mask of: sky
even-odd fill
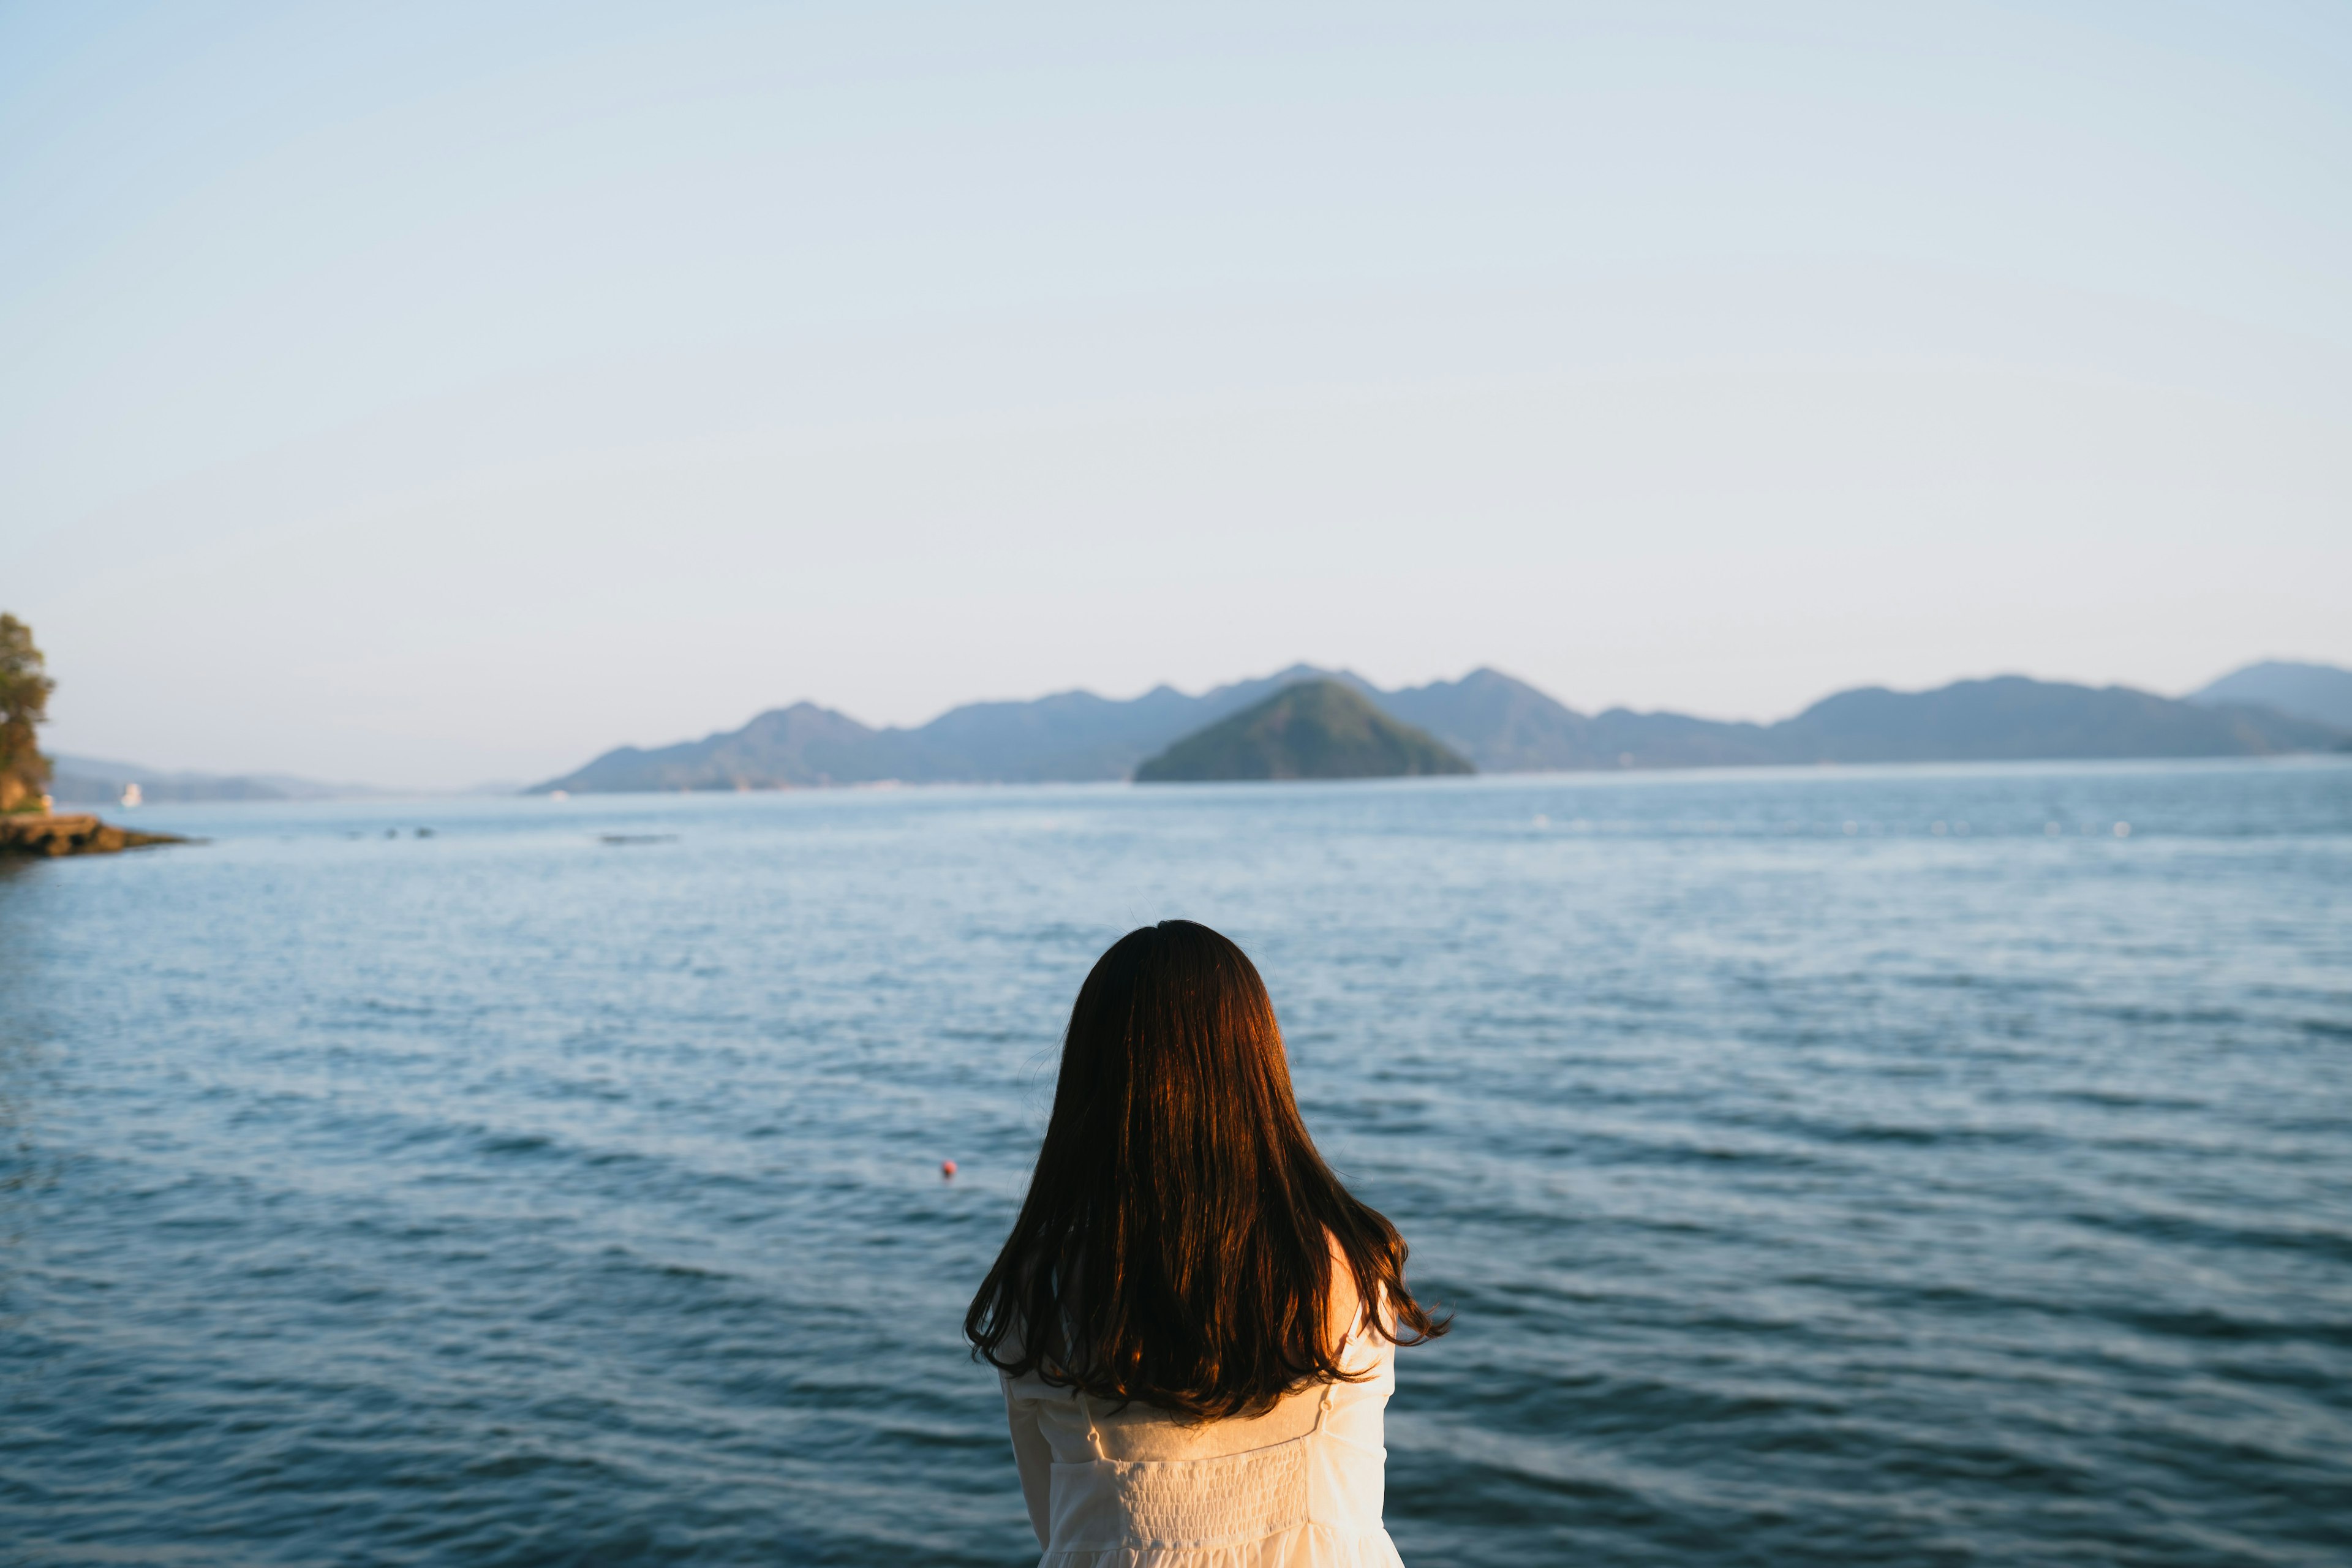
[[[1543,5],[436,5],[0,6],[0,606],[31,622],[58,680],[48,748],[163,766],[446,787],[550,777],[613,745],[688,739],[806,698],[873,723],[915,723],[968,700],[1203,687],[1307,660],[1395,686],[1496,666],[1570,702],[1769,720],[1856,684],[1914,689],[2004,671],[2180,693],[2260,657],[2352,658],[2352,9],[2337,4]]]

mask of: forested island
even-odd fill
[[[1426,732],[1387,715],[1354,689],[1332,679],[1315,679],[1286,687],[1272,697],[1182,739],[1137,767],[1136,783],[1363,778],[1471,773],[1475,765]]]

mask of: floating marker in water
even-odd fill
[[[955,1161],[949,1159],[941,1163],[941,1174],[943,1180],[950,1180],[956,1175],[958,1168]]]

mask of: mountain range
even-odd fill
[[[2011,676],[1965,681],[1915,694],[1868,687],[1833,694],[1790,719],[1766,725],[1615,709],[1587,716],[1505,673],[1483,668],[1458,680],[1384,691],[1353,673],[1301,666],[1190,697],[1165,685],[1127,701],[1074,690],[1034,700],[966,704],[919,727],[877,729],[809,701],[760,714],[743,728],[671,746],[619,748],[533,790],[576,792],[757,789],[868,783],[1109,781],[1129,778],[1148,756],[1300,682],[1331,679],[1354,689],[1384,713],[1426,732],[1486,772],[1843,763],[2221,756],[2333,750],[2352,742],[2352,728],[2232,699],[2212,687],[2184,701],[2124,687],[2095,688]]]

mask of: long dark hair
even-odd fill
[[[979,1355],[1014,1377],[1029,1373],[1116,1402],[1139,1401],[1202,1420],[1260,1413],[1302,1384],[1350,1379],[1339,1363],[1344,1325],[1327,1321],[1335,1247],[1345,1258],[1372,1331],[1392,1341],[1444,1332],[1404,1287],[1405,1244],[1388,1219],[1351,1196],[1316,1151],[1296,1105],[1278,1025],[1260,975],[1239,946],[1193,921],[1168,921],[1128,933],[1100,958],[1080,989],[1066,1032],[1051,1118],[1020,1216],[966,1314],[965,1331]]]

